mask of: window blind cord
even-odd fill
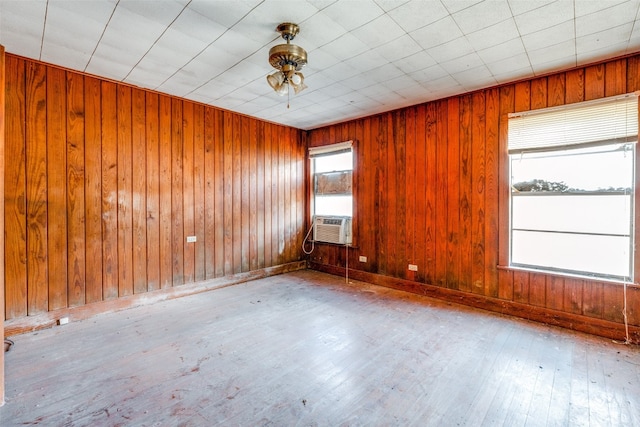
[[[302,249],[305,254],[310,255],[314,250],[315,243],[312,239],[311,242],[311,249],[312,250],[308,251],[305,249],[306,243],[315,225],[312,225],[309,230],[304,239],[302,245]]]

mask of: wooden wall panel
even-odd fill
[[[4,210],[5,228],[14,232],[6,234],[5,241],[6,248],[13,248],[5,253],[5,282],[11,284],[5,291],[5,311],[8,318],[25,316],[27,312],[27,286],[28,282],[27,269],[27,222],[26,169],[26,105],[25,92],[26,84],[25,63],[10,56],[6,56],[5,73],[7,81],[5,96],[6,100],[5,117],[6,128],[5,143],[5,156],[13,160],[5,163],[4,185],[5,191],[4,199],[5,203]]]
[[[28,63],[26,69],[26,170],[27,176],[26,189],[27,211],[27,267],[28,279],[27,283],[28,313],[30,315],[48,311],[49,305],[48,276],[47,207],[47,178],[46,174],[47,166],[46,162],[47,154],[46,125],[46,66],[38,63]]]
[[[354,129],[362,129],[356,151],[357,164],[355,178],[358,188],[354,203],[359,209],[355,217],[359,237],[351,252],[350,261],[367,255],[368,263],[352,263],[349,268],[419,283],[425,283],[528,305],[535,310],[541,309],[581,316],[622,323],[623,286],[618,283],[574,278],[508,268],[509,250],[509,188],[507,142],[508,114],[610,96],[640,89],[640,54],[599,64],[402,109],[310,131],[306,137],[311,147],[357,138]],[[343,267],[343,248],[317,243],[315,252],[309,257],[314,263]],[[638,288],[636,284],[629,287],[628,306],[629,318],[638,325]],[[407,263],[418,263],[418,274],[407,273]]]
[[[267,123],[214,108],[77,73],[22,58],[7,55],[7,128],[6,149],[12,160],[7,162],[4,218],[6,222],[6,319],[12,319],[161,289],[299,260],[304,220],[305,150],[299,130]],[[196,243],[185,242],[189,235],[196,235]]]
[[[70,307],[84,305],[85,299],[86,253],[85,206],[85,137],[84,78],[78,74],[68,73],[66,77],[67,83],[67,104],[66,108],[67,122],[67,175],[68,189],[67,193],[68,245],[68,303]]]

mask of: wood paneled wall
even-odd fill
[[[508,264],[508,188],[506,138],[507,113],[571,103],[640,90],[640,56],[634,56],[517,83],[484,90],[310,131],[308,135],[309,146],[316,146],[348,140],[356,140],[355,181],[355,213],[354,248],[349,250],[349,268],[391,277],[453,289],[475,295],[622,323],[623,286],[619,284],[499,268]],[[319,265],[345,266],[345,247],[318,244],[310,259]],[[628,288],[628,319],[631,324],[640,325],[640,287],[633,285]],[[407,271],[409,263],[418,265],[418,272]],[[368,257],[368,263],[358,263],[359,254]]]
[[[300,260],[304,216],[305,150],[300,131],[175,98],[57,68],[7,54],[5,203],[6,237],[6,319],[11,319],[156,290]],[[186,236],[196,236],[196,243],[186,243]]]

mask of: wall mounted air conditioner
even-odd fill
[[[316,216],[314,220],[314,241],[338,244],[351,244],[351,218],[345,217]]]

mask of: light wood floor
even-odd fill
[[[595,337],[518,320],[361,283],[345,284],[344,279],[311,271],[299,271],[170,301],[109,314],[39,332],[14,337],[15,345],[6,355],[6,405],[0,409],[0,425],[89,426],[165,426],[262,425],[271,426],[308,425],[523,426],[640,426],[640,350]]]

